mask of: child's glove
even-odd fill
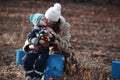
[[[47,42],[50,41],[50,40],[48,36],[48,34],[46,30],[40,30],[42,31],[38,31],[40,32],[36,34],[37,38],[41,40],[41,39]]]
[[[36,34],[36,35],[39,40],[43,40],[47,42],[54,42],[55,41],[55,37],[54,34],[51,33],[45,29],[40,31],[38,31],[40,32]]]

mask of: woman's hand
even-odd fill
[[[48,30],[48,35],[49,37],[53,37],[53,34],[55,37],[56,34],[53,30],[52,28],[48,27],[46,27],[47,32]]]

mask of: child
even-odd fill
[[[23,61],[23,65],[25,72],[26,80],[31,80],[32,78],[36,79],[35,78],[39,79],[38,78],[42,79],[41,78],[43,73],[46,65],[46,61],[48,57],[49,53],[49,43],[53,42],[55,41],[55,37],[53,33],[50,30],[50,28],[43,26],[38,25],[39,23],[38,21],[38,24],[36,20],[40,20],[41,15],[37,16],[39,15],[36,16],[35,14],[34,18],[32,14],[31,16],[33,17],[31,19],[35,21],[36,25],[40,27],[36,29],[34,28],[28,35],[27,42],[30,44],[28,44],[24,47],[25,53],[26,51],[26,56],[25,56]]]

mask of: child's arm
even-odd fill
[[[47,42],[43,40],[38,38],[36,35],[36,33],[37,33],[41,30],[37,30],[35,29],[31,31],[28,35],[28,39],[29,43],[34,45],[37,46],[41,45],[46,43]]]

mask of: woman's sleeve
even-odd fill
[[[70,38],[71,40],[71,25],[68,23],[66,23],[63,27],[62,31],[61,29],[62,33],[61,31],[62,35],[57,35],[59,43],[59,47],[63,50],[68,50],[69,47],[71,47]]]

